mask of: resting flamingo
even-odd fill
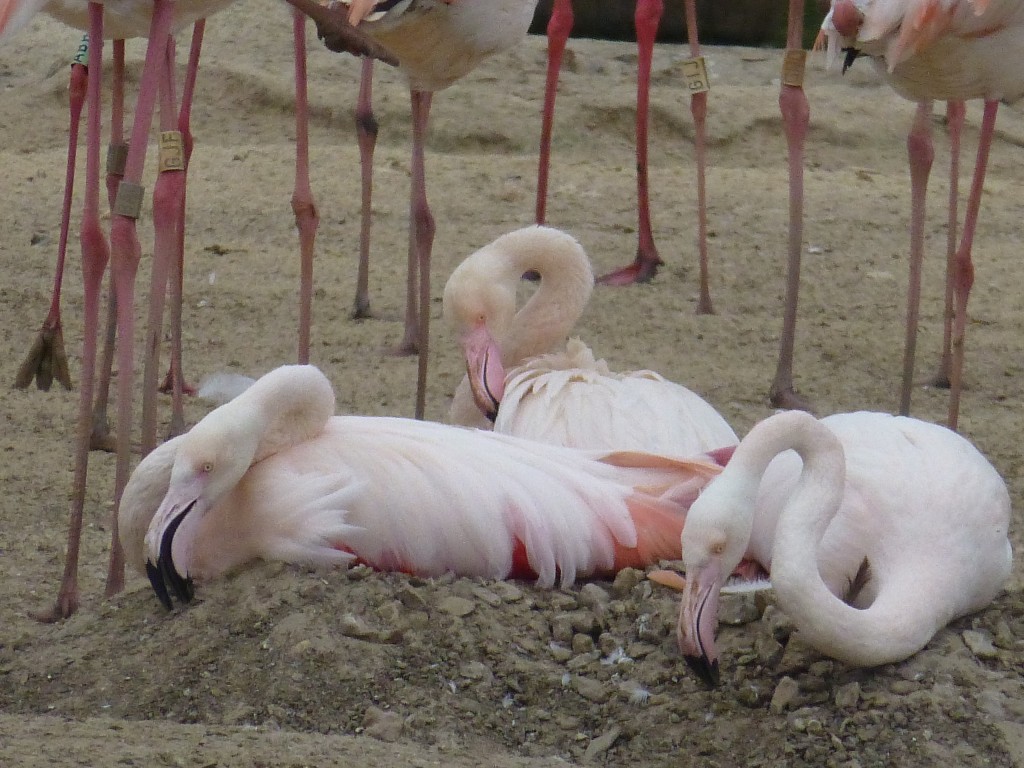
[[[85,210],[81,235],[83,255],[84,319],[83,357],[68,547],[61,583],[53,610],[38,615],[42,621],[68,617],[78,606],[77,566],[92,422],[91,416],[100,284],[109,259],[117,313],[118,357],[118,407],[115,482],[115,510],[129,474],[134,360],[134,284],[142,250],[135,230],[144,191],[141,182],[148,136],[158,95],[161,101],[161,128],[173,130],[173,41],[171,32],[179,5],[173,0],[112,0],[109,7],[116,24],[131,30],[148,29],[148,43],[133,128],[112,215],[109,250],[99,219],[100,66],[89,67],[87,88],[88,112]],[[184,146],[180,134],[161,157],[162,169],[154,190],[154,227],[157,232],[150,297],[150,327],[145,380],[154,384],[144,388],[144,394],[155,392],[155,338],[159,338],[165,288],[171,258],[179,243],[175,228],[181,221],[184,190]],[[47,6],[46,0],[0,0],[0,39],[13,34],[41,10],[66,12],[71,23],[81,23],[84,8],[94,60],[101,62],[105,4],[97,3]],[[318,21],[337,47],[346,47],[355,53],[391,57],[378,46],[312,0],[287,0]],[[117,536],[115,514],[106,594],[119,592],[123,584],[123,559]],[[150,395],[143,406],[143,450],[155,442],[155,396]],[[200,17],[221,7],[217,2],[196,2],[195,17]],[[115,34],[127,34],[119,26]]]
[[[999,101],[1014,102],[1024,96],[1024,73],[1019,65],[1024,59],[1024,4],[1018,0],[987,2],[983,0],[837,0],[823,24],[832,57],[845,50],[847,66],[860,54],[871,57],[897,92],[920,104],[909,139],[912,187],[912,246],[901,411],[909,411],[923,250],[924,195],[933,152],[930,133],[931,100],[957,101],[984,99],[984,107],[977,158],[960,244],[947,266],[954,307],[951,347],[949,425],[957,428],[963,369],[967,303],[973,281],[972,246]]]
[[[777,414],[756,425],[737,447],[729,463],[691,507],[682,537],[687,582],[678,627],[680,648],[692,668],[709,685],[719,682],[719,664],[715,641],[719,588],[743,556],[767,568],[781,609],[790,616],[803,638],[822,653],[854,666],[873,666],[899,661],[920,650],[948,621],[983,608],[996,596],[1010,573],[1013,553],[1007,536],[1011,504],[1005,483],[984,456],[963,437],[943,427],[911,418],[866,412],[839,414],[819,420],[796,410]]]
[[[395,54],[409,82],[412,112],[412,146],[407,294],[403,337],[396,352],[419,355],[415,417],[424,417],[428,353],[430,294],[430,262],[435,226],[426,195],[424,145],[433,94],[454,84],[487,58],[508,49],[525,39],[537,0],[411,0],[402,4],[380,0],[341,0],[350,7],[348,21]],[[372,65],[368,62],[364,64],[356,119],[362,167],[362,204],[360,257],[354,315],[367,316],[369,309],[367,282],[368,270],[372,155],[377,131],[371,103]]]
[[[610,285],[624,285],[652,280],[663,263],[654,240],[649,207],[648,156],[649,96],[653,49],[664,6],[663,0],[636,0],[634,19],[638,50],[636,136],[638,223],[638,248],[633,263],[599,278],[599,282]],[[684,63],[687,86],[691,93],[691,111],[694,121],[694,143],[696,164],[697,242],[700,274],[697,314],[714,313],[710,294],[707,246],[707,225],[705,192],[707,95],[709,84],[705,64],[699,48],[695,0],[685,0],[685,16],[691,59]],[[559,72],[564,49],[574,23],[572,0],[554,0],[547,28],[548,44],[548,60],[539,157],[536,217],[537,224],[545,224],[554,108]]]
[[[466,258],[451,274],[444,292],[444,315],[455,329],[466,358],[467,373],[457,390],[450,411],[451,422],[486,427],[485,415],[494,420],[494,431],[580,448],[633,449],[687,456],[735,445],[738,439],[721,414],[695,393],[649,370],[615,374],[578,339],[566,340],[589,301],[594,282],[590,262],[582,246],[569,234],[549,227],[531,226],[505,234]],[[521,309],[516,310],[516,288],[524,273],[533,271],[541,277],[537,290]]]
[[[645,565],[677,554],[686,508],[720,467],[705,461],[679,461],[644,453],[589,453],[481,431],[394,417],[334,416],[334,393],[326,377],[313,366],[284,366],[265,375],[235,399],[208,414],[191,431],[155,449],[135,470],[120,507],[122,541],[129,563],[148,574],[161,601],[170,608],[174,597],[186,602],[193,596],[193,581],[207,581],[260,557],[325,566],[361,561],[379,569],[400,570],[428,576],[446,572],[491,577],[534,577],[543,586],[568,585],[578,577]]]

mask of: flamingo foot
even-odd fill
[[[29,617],[37,622],[50,624],[65,620],[78,610],[79,604],[77,589],[67,592],[62,589],[53,605],[49,610],[41,611],[29,611]]]
[[[360,320],[371,319],[375,316],[372,313],[369,300],[365,299],[361,300],[357,298],[353,306],[353,310],[350,316],[351,320]]]
[[[773,407],[788,410],[801,410],[812,414],[814,410],[810,401],[800,395],[791,387],[777,390],[773,388],[769,395],[769,402]]]
[[[89,451],[100,451],[108,453],[116,453],[116,437],[111,432],[108,424],[105,418],[94,419],[89,440]]]
[[[404,357],[415,356],[419,354],[419,348],[418,343],[414,340],[403,340],[401,343],[394,347],[389,348],[386,352],[389,356],[396,357]]]
[[[14,384],[14,388],[25,389],[35,378],[37,389],[48,392],[55,378],[68,391],[73,389],[65,350],[60,321],[47,320],[42,326],[25,359],[17,371]]]
[[[160,385],[158,389],[159,393],[168,394],[173,393],[173,383],[174,373],[173,369],[168,369],[167,373],[164,380]],[[182,380],[182,393],[189,396],[195,396],[197,391],[195,387]]]
[[[663,260],[655,254],[653,257],[638,253],[636,260],[631,264],[602,276],[596,280],[597,284],[617,287],[650,282],[656,275],[658,267],[664,264]]]

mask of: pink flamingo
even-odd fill
[[[649,370],[615,374],[578,339],[566,340],[589,301],[594,283],[590,262],[582,246],[570,235],[549,227],[531,226],[505,234],[466,258],[451,274],[444,291],[444,314],[457,331],[467,362],[467,373],[456,392],[450,415],[452,422],[474,426],[490,426],[483,415],[490,417],[497,432],[578,448],[641,450],[687,457],[737,444],[738,438],[720,414],[697,394]],[[516,287],[524,273],[533,271],[541,278],[537,290],[521,309],[516,310]]]
[[[100,66],[89,68],[87,90],[88,103],[86,193],[81,238],[83,255],[84,317],[83,362],[68,547],[60,588],[52,610],[38,615],[43,621],[68,617],[78,606],[77,566],[87,471],[95,365],[100,285],[109,258],[117,312],[118,358],[118,408],[115,483],[115,511],[128,476],[132,412],[134,301],[134,282],[141,251],[135,225],[141,209],[143,188],[140,184],[149,130],[158,95],[161,103],[161,126],[167,138],[161,143],[161,170],[154,192],[154,223],[157,234],[150,299],[150,340],[159,333],[170,259],[180,241],[174,229],[181,224],[184,193],[184,141],[174,127],[173,40],[170,34],[178,5],[172,0],[126,0],[122,3],[111,0],[112,15],[132,30],[148,25],[148,44],[132,134],[112,216],[109,250],[99,220]],[[354,53],[381,54],[383,50],[346,24],[342,16],[332,14],[309,0],[288,0],[321,19],[337,46],[345,42]],[[46,9],[45,0],[1,0],[0,5],[0,37],[12,34],[38,11]],[[143,407],[143,452],[155,443],[155,343],[149,341],[144,394],[152,399]],[[91,2],[86,8],[89,36],[96,61],[101,61],[105,5]],[[123,557],[117,535],[115,513],[106,594],[119,592],[123,584]],[[219,3],[197,2],[196,18],[219,8]],[[82,5],[61,8],[61,13],[81,14]]]
[[[967,304],[973,280],[972,246],[999,101],[1013,102],[1024,96],[1024,80],[1018,67],[1008,65],[1024,56],[1024,5],[1018,0],[987,2],[980,0],[837,0],[823,26],[833,56],[840,49],[847,50],[848,65],[860,54],[870,56],[898,93],[920,104],[908,141],[912,178],[911,259],[901,411],[909,410],[923,249],[924,196],[933,153],[930,131],[931,100],[957,102],[972,99],[985,100],[977,158],[960,245],[947,263],[947,278],[954,305],[952,328],[943,347],[951,350],[949,374],[950,394],[948,425],[957,428],[963,369]],[[956,150],[962,115],[950,123]],[[955,221],[955,210],[951,208],[951,220]]]
[[[193,581],[209,581],[258,557],[325,566],[362,562],[374,567],[431,576],[447,572],[496,578],[535,577],[540,585],[570,584],[578,577],[643,566],[677,554],[686,508],[720,467],[704,461],[679,461],[644,453],[591,454],[497,434],[402,418],[334,416],[335,395],[325,375],[311,366],[285,366],[266,374],[238,397],[210,413],[188,433],[157,448],[137,467],[120,507],[122,543],[130,564],[147,573],[161,602],[170,609],[173,597],[187,603],[193,596]]]
[[[511,48],[525,37],[538,0],[415,0],[398,4],[375,0],[341,0],[350,9],[348,20],[397,56],[400,68],[409,80],[413,120],[407,294],[403,337],[395,353],[419,355],[415,417],[424,417],[429,334],[430,264],[435,225],[427,200],[424,155],[424,145],[433,94],[454,84],[488,57]],[[372,109],[372,63],[367,61],[363,67],[356,121],[362,168],[362,209],[359,265],[354,316],[364,317],[369,315],[368,273],[372,160],[377,128]]]
[[[649,209],[648,156],[648,114],[650,78],[654,44],[663,9],[663,0],[637,0],[634,17],[638,49],[637,118],[636,124],[637,160],[638,223],[639,241],[634,263],[599,278],[599,282],[611,285],[624,285],[651,280],[663,263],[654,241]],[[685,63],[685,73],[691,96],[691,111],[694,119],[697,193],[697,240],[700,268],[698,314],[714,313],[709,287],[705,186],[706,150],[706,108],[709,85],[706,69],[699,47],[695,0],[685,0],[686,25],[692,58]],[[541,134],[536,211],[536,223],[545,224],[554,106],[559,72],[564,49],[574,23],[572,0],[554,0],[548,25],[548,62]]]
[[[719,589],[743,557],[761,564],[770,574],[780,608],[792,618],[802,638],[823,653],[853,666],[873,666],[899,661],[922,649],[939,629],[955,618],[982,609],[995,597],[1010,574],[1013,554],[1007,536],[1010,512],[1009,492],[999,474],[975,447],[950,429],[913,419],[866,412],[834,415],[818,421],[807,413],[786,411],[757,424],[740,443],[727,466],[691,506],[682,535],[683,562],[688,576],[678,626],[680,650],[699,677],[712,686],[719,681],[719,664],[715,641]]]

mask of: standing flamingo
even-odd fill
[[[643,453],[592,454],[481,431],[394,417],[333,416],[335,397],[328,379],[313,366],[287,366],[272,370],[235,399],[210,413],[186,434],[155,449],[136,469],[120,507],[122,541],[129,563],[148,574],[159,599],[170,609],[173,596],[184,602],[192,598],[194,581],[207,581],[259,557],[322,565],[364,562],[374,567],[431,576],[447,572],[496,578],[533,576],[543,586],[571,584],[577,577],[637,567],[679,554],[679,538],[687,507],[719,468],[703,461],[678,461]]]
[[[430,262],[435,226],[426,195],[424,147],[432,95],[448,87],[474,69],[480,62],[519,43],[526,35],[538,0],[412,0],[396,3],[379,0],[341,0],[349,9],[348,21],[397,56],[400,68],[409,80],[413,128],[407,292],[403,339],[397,349],[399,354],[419,354],[415,416],[423,419],[425,408],[430,309]],[[376,128],[371,105],[372,66],[368,63],[363,66],[357,121],[363,176],[361,248],[356,300],[356,316],[365,316],[369,309],[366,286],[369,234],[371,167]]]
[[[957,428],[963,369],[967,304],[973,280],[972,248],[999,101],[1014,102],[1024,96],[1024,75],[1019,65],[1024,59],[1024,4],[1018,0],[987,1],[983,0],[836,0],[824,24],[832,56],[844,49],[848,65],[860,54],[870,56],[897,92],[921,105],[907,144],[915,143],[910,152],[912,183],[912,242],[906,343],[901,410],[908,411],[919,301],[925,188],[932,154],[929,120],[932,100],[960,101],[983,98],[984,106],[977,158],[960,245],[948,267],[954,306],[951,348],[949,426]]]
[[[566,339],[588,303],[594,283],[590,262],[582,246],[572,236],[551,227],[531,226],[505,234],[465,259],[450,276],[444,292],[444,315],[455,328],[464,351],[468,372],[456,391],[451,410],[451,421],[474,426],[486,426],[482,413],[494,420],[494,431],[580,448],[641,450],[687,456],[735,445],[738,438],[719,413],[697,394],[650,371],[614,373],[578,339]],[[541,277],[537,290],[521,309],[516,310],[516,288],[524,273],[533,271]]]
[[[865,412],[835,415],[820,420],[799,411],[776,414],[755,426],[740,443],[727,466],[692,505],[683,533],[683,561],[688,579],[678,625],[680,647],[690,666],[707,684],[718,684],[719,669],[715,638],[719,589],[744,556],[759,563],[769,571],[780,608],[790,616],[804,639],[821,652],[854,666],[873,666],[899,661],[921,649],[941,627],[958,617],[984,608],[996,595],[1011,572],[1012,551],[1007,537],[1011,504],[1006,485],[991,464],[966,439],[943,427],[910,418]]]
[[[184,147],[180,132],[174,131],[173,41],[171,34],[178,6],[174,0],[110,0],[111,16],[131,30],[148,24],[148,44],[133,128],[113,210],[109,251],[99,220],[100,65],[88,71],[87,180],[81,239],[83,252],[84,314],[83,361],[67,557],[54,608],[37,616],[44,621],[68,617],[78,606],[77,567],[88,460],[100,285],[109,258],[117,312],[118,356],[118,409],[115,482],[115,513],[106,594],[119,592],[123,583],[123,559],[118,540],[116,510],[129,470],[134,360],[134,285],[141,249],[135,229],[144,191],[141,181],[148,135],[157,98],[161,98],[161,169],[154,191],[154,227],[157,233],[150,297],[150,342],[147,346],[146,379],[154,384],[144,389],[144,395],[155,390],[155,351],[154,334],[158,335],[170,258],[180,243],[175,230],[182,221],[184,182]],[[347,41],[350,49],[358,54],[382,54],[382,49],[346,24],[343,17],[330,13],[310,0],[288,0],[319,19],[339,45]],[[0,38],[13,34],[39,10],[55,10],[43,0],[0,0]],[[105,5],[93,2],[84,6],[94,58],[101,62]],[[143,447],[155,442],[155,410],[144,402]],[[81,23],[82,3],[54,6],[76,23]],[[220,8],[218,2],[196,2],[197,18]]]
[[[654,44],[664,5],[663,0],[636,0],[634,19],[638,51],[636,140],[637,150],[638,247],[634,263],[599,278],[599,282],[610,285],[624,285],[651,280],[664,262],[659,255],[654,241],[649,206],[648,157],[648,117],[650,78]],[[714,313],[709,287],[705,185],[706,169],[706,108],[709,83],[705,64],[699,48],[695,0],[685,0],[686,27],[692,58],[683,64],[686,82],[691,94],[691,112],[694,120],[697,198],[697,242],[700,268],[698,314]],[[536,218],[538,224],[545,224],[554,105],[562,56],[574,22],[572,0],[554,0],[547,28],[548,42],[548,60],[539,158]]]

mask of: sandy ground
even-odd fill
[[[915,658],[879,670],[850,670],[805,648],[773,605],[732,605],[738,627],[723,626],[723,686],[708,693],[688,674],[671,640],[676,600],[630,571],[611,583],[554,593],[519,584],[353,572],[318,574],[269,564],[203,589],[196,606],[166,615],[139,576],[114,600],[101,599],[109,536],[113,459],[92,456],[82,568],[83,606],[72,620],[47,627],[27,617],[52,601],[63,560],[76,392],[2,389],[0,395],[3,494],[0,506],[0,760],[6,765],[569,765],[1024,765],[1024,574],[1018,558],[1006,593],[985,611],[946,628]],[[617,369],[651,367],[705,395],[741,433],[765,416],[781,321],[787,210],[785,148],[777,106],[778,51],[712,47],[710,210],[714,316],[696,316],[692,126],[681,84],[682,49],[662,46],[656,51],[652,125],[654,231],[667,266],[650,286],[598,290],[578,332]],[[193,382],[217,370],[259,375],[295,356],[297,245],[289,204],[293,163],[290,27],[284,6],[264,0],[239,5],[211,20],[193,120],[197,143],[190,174],[185,319],[186,375]],[[796,367],[798,387],[820,412],[895,408],[903,330],[908,204],[905,136],[913,110],[860,63],[843,78],[811,62],[804,269]],[[358,165],[353,120],[358,64],[324,51],[310,34],[313,182],[321,212],[312,359],[333,379],[344,412],[411,415],[415,362],[381,354],[400,337],[407,219],[409,123],[406,92],[394,72],[380,72],[371,321],[350,321],[358,230]],[[535,39],[495,59],[435,100],[428,159],[430,193],[438,224],[435,251],[435,318],[444,279],[458,260],[496,236],[532,220],[545,41]],[[0,50],[0,158],[3,170],[0,249],[7,276],[0,290],[0,381],[11,382],[47,307],[55,255],[65,147],[67,63],[78,34],[41,18]],[[1020,251],[1019,169],[1024,120],[1008,107],[1000,115],[978,235],[962,427],[1007,479],[1016,509],[1011,537],[1020,552],[1024,482],[1021,340]],[[635,53],[629,44],[573,41],[560,95],[549,222],[577,235],[601,272],[631,260],[635,249],[633,129]],[[938,116],[918,374],[931,374],[939,347],[948,151]],[[451,338],[437,323],[427,417],[442,420],[461,370]],[[65,331],[73,376],[79,371],[81,284],[75,247],[65,297]],[[922,387],[915,393],[914,414],[942,421],[947,394]],[[970,108],[964,145],[974,151],[980,110]],[[134,85],[142,49],[128,48]],[[143,248],[151,241],[148,207],[141,221]],[[197,420],[210,406],[192,400],[187,416]]]

